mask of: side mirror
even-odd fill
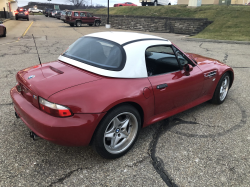
[[[193,66],[189,64],[186,64],[183,66],[184,74],[188,76],[193,69]]]

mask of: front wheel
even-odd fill
[[[137,140],[141,125],[141,119],[139,113],[135,108],[130,105],[123,105],[113,109],[109,112],[107,114],[101,122],[93,138],[93,144],[94,148],[98,154],[104,158],[111,159],[117,158],[122,156],[128,152],[132,147]]]
[[[214,93],[213,98],[212,97],[211,103],[216,104],[222,104],[225,100],[228,93],[229,88],[230,84],[230,77],[229,73],[225,73],[221,78],[219,81]]]

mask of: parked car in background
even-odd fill
[[[30,8],[28,9],[29,13],[42,13],[44,11],[40,9]]]
[[[44,10],[44,14],[46,18],[47,16],[48,18],[50,11],[53,11],[53,9],[48,9],[48,8]]]
[[[224,102],[233,83],[234,77],[233,69],[227,65],[217,60],[195,54],[182,52],[179,48],[167,39],[145,34],[126,32],[100,32],[90,34],[80,38],[75,42],[55,61],[35,66],[19,71],[16,75],[16,84],[10,92],[16,117],[20,117],[30,130],[32,139],[37,136],[57,144],[72,146],[83,146],[92,145],[98,154],[105,158],[112,159],[120,157],[127,153],[134,145],[142,128],[150,125],[210,100],[214,104],[218,105]]]
[[[27,10],[22,8],[18,8],[14,13],[15,13],[15,19],[18,20],[19,18],[26,19],[27,19],[28,22],[29,20],[29,14]]]
[[[52,13],[54,10],[53,9],[49,9],[48,12],[48,17],[52,17]]]
[[[4,26],[2,21],[0,21],[0,36],[5,37],[6,37],[7,31],[6,27]]]
[[[65,22],[71,26],[73,26],[72,27],[76,25],[78,27],[79,27],[83,24],[88,24],[90,26],[94,26],[92,25],[99,26],[101,23],[101,18],[93,16],[89,13],[84,11],[68,11],[66,17]]]
[[[51,13],[51,17],[54,17],[55,19],[55,16],[57,13],[58,12],[61,10],[53,10]]]
[[[130,2],[124,2],[126,3],[122,3],[114,4],[114,7],[125,6],[137,6],[137,5]]]
[[[170,2],[171,4],[170,0],[139,0],[139,2],[140,2],[142,6],[150,6],[165,5],[169,5]]]
[[[64,23],[65,22],[66,12],[67,11],[62,11],[61,14],[60,21],[61,19]]]
[[[61,12],[63,11],[57,11],[56,15],[55,13],[55,18],[60,19],[61,15]]]

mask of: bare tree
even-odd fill
[[[86,4],[86,0],[66,0],[71,3],[77,8],[84,5],[85,2]]]

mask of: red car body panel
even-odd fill
[[[125,6],[136,6],[138,5],[128,2],[124,2],[126,3],[122,3],[114,4],[114,7]]]
[[[0,36],[4,35],[4,32],[6,28],[3,24],[0,24]]]
[[[188,109],[211,99],[220,77],[226,70],[230,72],[231,79],[233,82],[233,71],[230,67],[215,60],[198,55],[187,53],[188,58],[193,61],[196,60],[198,65],[193,68],[189,76],[182,70],[166,74],[144,78],[129,79],[121,78],[110,78],[94,74],[59,61],[44,64],[41,66],[30,67],[17,73],[17,81],[23,86],[23,90],[19,93],[15,86],[10,92],[16,111],[29,128],[39,136],[55,143],[65,145],[88,145],[93,135],[96,128],[101,120],[109,110],[118,105],[124,103],[132,103],[142,114],[144,127]],[[33,97],[33,95],[42,97],[53,103],[56,103],[68,107],[75,115],[65,118],[54,117],[40,110],[38,100]],[[216,75],[211,78],[204,76],[211,71],[216,71]],[[165,83],[169,86],[163,89],[157,89],[156,86]],[[28,80],[29,75],[35,75],[37,78]]]
[[[16,87],[13,87],[10,92],[14,105],[15,111],[26,125],[34,132],[40,137],[47,140],[57,144],[71,146],[83,146],[88,145],[96,128],[96,127],[105,114],[106,113],[94,114],[74,114],[73,116],[66,118],[60,118],[51,116],[46,113],[35,107],[23,97],[21,93],[17,91]]]

